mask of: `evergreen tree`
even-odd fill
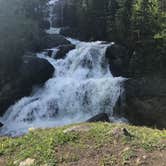
[[[155,34],[156,30],[158,27],[158,22],[157,18],[158,18],[156,10],[157,10],[157,1],[145,0],[137,0],[136,4],[135,5],[135,10],[133,15],[133,19],[134,31],[135,31],[139,34],[138,35],[139,40],[150,39],[152,39],[154,34]]]

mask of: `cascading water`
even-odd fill
[[[114,119],[113,114],[113,109],[120,95],[122,88],[122,83],[125,78],[119,77],[113,77],[109,70],[109,66],[105,58],[105,54],[108,44],[99,41],[95,42],[82,42],[68,38],[71,42],[71,43],[76,45],[76,48],[68,53],[65,59],[56,60],[47,56],[47,52],[38,53],[37,56],[40,58],[45,58],[54,66],[55,70],[54,76],[49,80],[45,83],[44,87],[38,89],[33,92],[31,96],[23,98],[14,105],[9,108],[5,114],[0,120],[4,125],[0,130],[0,135],[4,135],[17,136],[21,135],[27,132],[29,128],[43,128],[59,126],[79,122],[83,122],[95,115],[103,112],[108,113],[111,119]],[[53,47],[53,56],[56,56],[57,49]]]
[[[113,108],[120,94],[121,88],[121,84],[123,80],[121,77],[115,78],[112,76],[109,70],[108,65],[105,59],[105,52],[108,45],[100,42],[92,42],[88,43],[82,42],[77,42],[76,49],[69,52],[64,60],[55,60],[46,56],[46,52],[38,53],[37,56],[41,58],[45,58],[54,66],[55,70],[54,76],[48,81],[43,88],[39,89],[35,92],[29,97],[26,97],[17,102],[16,104],[10,107],[2,119],[4,126],[0,131],[1,135],[10,135],[14,136],[19,135],[28,131],[28,128],[51,127],[55,126],[59,126],[72,123],[85,121],[89,118],[99,113],[105,112],[112,116]]]
[[[47,20],[48,20],[50,24],[50,27],[47,31],[46,29],[46,33],[51,34],[59,34],[60,32],[60,28],[53,27],[53,18],[56,19],[54,18],[58,16],[55,16],[54,12],[54,8],[57,4],[59,1],[60,0],[50,0],[47,4],[49,11],[49,16]]]

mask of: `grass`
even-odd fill
[[[1,138],[0,151],[1,156],[4,156],[8,161],[8,165],[13,165],[14,161],[18,161],[18,163],[23,160],[27,158],[34,158],[36,162],[36,165],[38,165],[46,163],[52,163],[52,165],[56,164],[56,160],[54,156],[54,149],[56,145],[62,145],[69,142],[74,142],[77,138],[78,137],[77,133],[70,133],[64,134],[61,129],[50,129],[48,130],[42,130],[30,131],[30,133],[22,137],[16,138]]]
[[[32,130],[27,134],[21,137],[16,138],[0,137],[0,160],[4,159],[4,166],[17,166],[22,161],[28,158],[35,159],[34,165],[37,166],[47,164],[48,166],[65,165],[73,165],[70,163],[74,163],[77,165],[94,165],[99,165],[103,166],[112,165],[129,165],[136,162],[140,158],[143,156],[150,156],[156,154],[157,158],[159,153],[166,153],[166,130],[162,130],[152,129],[144,127],[137,127],[124,124],[96,123],[90,124],[79,124],[79,126],[86,126],[90,127],[88,131],[81,131],[81,127],[79,130],[64,132],[65,129],[73,127],[71,126],[66,126],[61,128]],[[133,137],[127,136],[122,132],[123,127],[127,130]],[[149,161],[152,163],[152,158],[149,157]],[[157,162],[162,162],[161,160]],[[85,162],[89,161],[89,163]]]

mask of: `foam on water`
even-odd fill
[[[0,135],[6,135],[17,136],[27,132],[29,128],[44,128],[64,125],[73,123],[86,121],[88,119],[97,114],[105,112],[109,114],[112,119],[112,115],[114,106],[120,95],[122,88],[122,83],[124,79],[120,77],[113,77],[109,70],[109,67],[105,58],[105,52],[108,45],[98,41],[96,42],[79,42],[78,40],[74,40],[70,39],[71,42],[76,44],[76,48],[68,53],[65,59],[55,60],[52,58],[46,56],[46,52],[39,53],[36,55],[40,58],[45,58],[54,66],[55,70],[54,76],[49,80],[45,83],[44,87],[38,89],[33,92],[31,96],[23,98],[14,105],[10,107],[4,116],[1,120],[4,125],[0,131]]]
[[[46,30],[46,33],[49,34],[59,34],[61,29],[62,28],[59,28],[53,27],[53,23],[52,20],[56,18],[56,15],[54,13],[54,9],[55,5],[60,1],[58,0],[50,0],[47,4],[49,11],[49,15],[47,19],[48,20],[50,24],[50,28]]]
[[[61,29],[62,28],[58,28],[50,27],[47,31],[46,29],[46,33],[51,35],[52,34],[59,34]]]

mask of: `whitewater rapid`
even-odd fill
[[[53,24],[53,20],[60,19],[54,14],[54,10],[55,6],[59,3],[59,0],[50,0],[50,2],[49,0],[47,4],[48,8],[49,16],[48,15],[47,21],[49,22],[50,26],[50,28],[46,30],[46,33],[51,35],[54,34],[59,34],[61,29],[61,28],[54,27]]]
[[[44,87],[38,89],[33,92],[31,96],[23,98],[14,105],[10,107],[6,113],[1,120],[4,125],[0,131],[0,135],[5,135],[16,136],[21,135],[28,132],[28,128],[43,128],[59,126],[70,124],[72,123],[83,122],[95,115],[104,112],[108,114],[112,120],[114,119],[113,114],[113,109],[121,93],[122,89],[122,85],[124,78],[120,77],[113,77],[109,70],[109,66],[105,58],[105,52],[108,45],[101,42],[81,42],[74,40],[69,40],[76,45],[76,49],[72,50],[67,54],[65,59],[56,60],[47,56],[47,52],[38,53],[37,56],[40,58],[45,58],[54,66],[55,70],[54,76],[49,80],[45,83]]]
[[[20,100],[9,108],[5,114],[0,120],[5,125],[0,130],[0,136],[8,135],[9,136],[19,136],[25,133],[27,133],[30,128],[44,128],[61,126],[73,123],[84,122],[90,118],[100,113],[107,113],[112,121],[120,121],[124,119],[117,119],[113,115],[113,109],[123,90],[123,84],[124,78],[120,77],[113,77],[109,69],[109,66],[105,57],[106,48],[111,45],[99,41],[93,42],[83,42],[70,38],[66,38],[77,47],[69,52],[64,59],[56,60],[56,54],[59,48],[52,48],[52,56],[48,58],[48,51],[37,53],[37,58],[43,58],[49,61],[55,69],[53,77],[47,81],[42,88],[35,88],[29,97],[25,97]],[[53,13],[54,7],[60,0],[50,0],[47,5],[49,9],[49,15],[48,20],[50,23],[50,28],[46,32],[49,34],[58,34],[61,29],[52,27],[52,20],[57,17]]]

